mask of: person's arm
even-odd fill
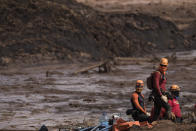
[[[141,111],[146,114],[146,112],[140,105],[138,100],[138,96],[135,92],[132,96],[133,102],[137,109]]]
[[[153,81],[153,85],[155,88],[157,94],[161,97],[162,95],[161,91],[159,86],[160,80],[161,75],[160,72],[155,72],[154,74]]]

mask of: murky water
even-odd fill
[[[132,61],[132,62],[122,65],[115,66],[119,69],[113,69],[113,72],[105,74],[104,73],[100,74],[94,70],[87,74],[70,75],[73,71],[80,69],[78,65],[56,65],[44,67],[36,67],[26,68],[20,72],[16,70],[12,72],[8,71],[9,72],[3,71],[0,75],[0,129],[30,129],[35,130],[39,129],[42,124],[55,127],[62,125],[66,125],[70,123],[82,123],[86,120],[90,120],[91,124],[97,124],[99,117],[103,111],[107,112],[110,116],[113,113],[121,113],[124,118],[126,109],[131,107],[129,100],[130,95],[134,90],[134,84],[137,79],[141,79],[145,81],[146,77],[154,70],[152,66],[156,63],[150,63],[147,61],[138,61],[136,62]],[[176,62],[170,62],[168,73],[168,82],[167,87],[175,83],[182,87],[181,100],[182,108],[192,106],[196,101],[196,90],[194,86],[196,85],[196,51],[191,51],[187,52],[176,52],[177,59]],[[143,92],[147,100],[147,98],[150,91],[146,87]],[[147,109],[150,110],[152,103],[147,103]],[[160,55],[164,56],[172,55],[168,53]],[[49,77],[46,76],[46,71],[49,71]]]

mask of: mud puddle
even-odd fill
[[[125,119],[129,119],[125,114],[126,109],[131,107],[129,99],[131,92],[134,91],[134,85],[136,80],[139,79],[145,80],[148,75],[153,71],[157,62],[141,61],[139,59],[125,64],[117,65],[113,72],[105,74],[106,73],[97,73],[96,69],[86,74],[72,75],[70,74],[73,72],[80,69],[84,65],[57,65],[38,67],[31,67],[20,70],[16,69],[12,71],[1,70],[0,77],[0,129],[21,129],[38,130],[43,123],[48,126],[55,127],[76,123],[83,123],[88,122],[89,125],[96,125],[99,117],[103,111],[107,112],[110,116],[113,113],[120,113]],[[175,61],[170,59],[168,74],[168,78],[167,89],[172,84],[178,84],[181,88],[182,91],[180,101],[182,104],[182,109],[184,113],[196,102],[196,90],[194,86],[196,85],[196,51],[191,51],[187,52],[177,52]],[[151,92],[146,87],[143,92],[146,96]],[[147,109],[150,111],[152,104],[147,102]],[[166,54],[161,54],[161,56],[171,56],[172,54],[168,53]]]

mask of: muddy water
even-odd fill
[[[113,72],[105,74],[97,73],[97,69],[93,70],[86,74],[72,75],[72,73],[85,65],[70,65],[66,64],[36,67],[29,67],[21,69],[13,69],[1,70],[0,79],[0,129],[24,129],[37,130],[43,123],[47,126],[56,127],[63,125],[78,123],[86,123],[90,125],[97,124],[100,114],[104,111],[110,115],[113,113],[121,113],[122,117],[128,119],[125,115],[126,108],[131,108],[129,100],[130,95],[134,90],[134,85],[136,80],[139,79],[145,80],[148,75],[153,71],[157,63],[157,62],[135,60],[122,63],[113,68]],[[167,73],[168,79],[167,88],[172,84],[178,84],[181,88],[182,93],[181,94],[180,101],[182,105],[182,111],[184,112],[196,102],[196,88],[194,87],[196,84],[196,51],[191,51],[187,52],[176,52],[177,59],[170,61],[169,69]],[[147,98],[150,91],[146,87],[143,92]],[[150,110],[152,103],[147,102],[147,109]],[[172,54],[168,53],[158,56],[171,56]]]

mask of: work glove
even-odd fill
[[[166,96],[162,95],[161,98],[165,103],[168,103],[168,100]]]
[[[172,111],[171,113],[171,119],[174,120],[176,119],[175,115]]]
[[[148,112],[146,112],[146,114],[149,118],[150,117],[150,113]]]
[[[169,112],[168,115],[168,116],[170,120],[174,120],[174,122],[176,118],[174,113],[173,112]]]
[[[120,118],[121,117],[117,114],[113,114],[112,116],[113,120],[116,120]]]

